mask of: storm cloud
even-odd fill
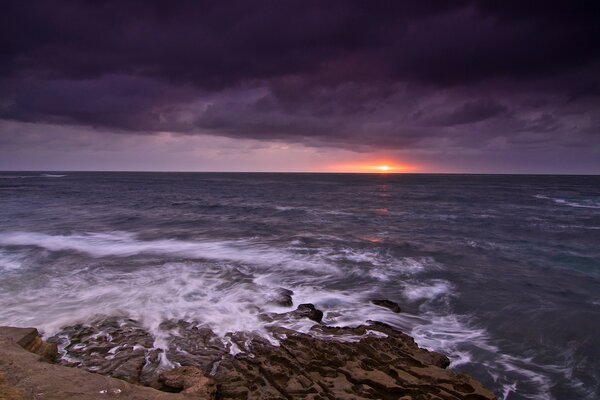
[[[241,139],[278,141],[316,148],[335,148],[359,152],[386,150],[438,155],[438,162],[492,152],[500,160],[531,152],[550,159],[566,149],[580,148],[589,161],[586,168],[600,170],[600,115],[600,10],[595,2],[522,2],[434,1],[412,2],[320,1],[184,1],[175,3],[164,1],[49,1],[29,2],[7,1],[0,5],[0,134],[4,143],[11,141],[6,124],[49,124],[67,127],[81,127],[124,135],[155,135],[166,132],[178,135],[210,135]]]

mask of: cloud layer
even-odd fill
[[[594,2],[545,2],[534,5],[528,2],[427,1],[423,2],[305,1],[196,1],[171,3],[166,1],[72,2],[45,1],[32,3],[4,2],[0,25],[0,132],[2,142],[11,143],[14,124],[47,124],[128,135],[155,135],[162,132],[184,135],[214,135],[243,140],[278,141],[314,148],[421,155],[427,162],[459,169],[456,159],[496,159],[500,165],[521,157],[550,161],[564,154],[581,154],[580,160],[562,160],[566,169],[600,171],[600,91],[600,13]]]

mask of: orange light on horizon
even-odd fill
[[[396,169],[396,168],[393,167],[388,165],[377,165],[379,166],[374,166],[373,168],[383,173],[391,172],[392,171]]]
[[[384,162],[364,164],[348,164],[334,165],[329,167],[328,169],[338,172],[359,173],[402,173],[414,171],[416,169],[414,166],[406,165],[402,165],[391,162],[386,161]]]

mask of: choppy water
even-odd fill
[[[336,325],[355,325],[371,319],[387,322],[413,335],[421,346],[448,354],[456,370],[470,373],[505,399],[592,399],[600,397],[600,177],[431,175],[225,174],[95,173],[10,173],[0,174],[0,324],[39,327],[49,336],[64,326],[96,319],[100,315],[121,315],[139,319],[155,335],[160,346],[160,322],[170,318],[185,319],[208,325],[218,334],[243,330],[267,334],[257,315],[263,311],[282,311],[268,301],[279,286],[295,291],[294,303],[312,302],[325,312],[324,322]],[[388,298],[401,304],[404,312],[398,315],[368,303],[372,298]],[[311,325],[308,320],[291,327],[305,332]]]

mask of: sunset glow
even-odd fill
[[[415,172],[418,168],[408,165],[403,165],[388,161],[383,162],[378,162],[359,164],[342,164],[330,166],[328,169],[335,172],[362,173],[398,173]]]

